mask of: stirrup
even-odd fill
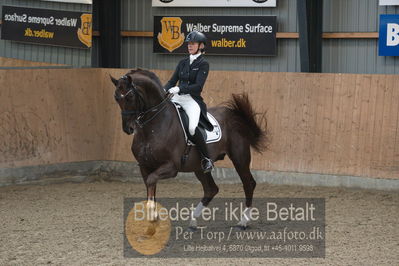
[[[201,166],[204,172],[205,173],[209,173],[213,170],[214,166],[212,160],[206,157],[204,157],[201,161]]]

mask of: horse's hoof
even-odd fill
[[[187,230],[189,232],[196,232],[198,230],[197,227],[189,226]]]
[[[248,229],[248,226],[239,225],[235,225],[234,228],[241,231],[244,231]]]
[[[149,239],[147,236],[141,236],[137,237],[136,241],[140,243]]]
[[[155,228],[148,228],[146,232],[146,235],[151,236],[153,236],[155,233]]]
[[[150,222],[150,224],[148,226],[145,234],[148,236],[153,236],[155,234],[156,230],[157,224],[153,222]]]

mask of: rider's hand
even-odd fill
[[[171,88],[168,90],[169,93],[174,94],[178,94],[180,90],[179,87],[176,86]]]

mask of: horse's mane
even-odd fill
[[[134,70],[130,70],[127,74],[132,76],[132,78],[138,74],[139,75],[147,77],[158,89],[159,91],[163,91],[163,87],[161,82],[157,75],[151,71],[138,68]]]

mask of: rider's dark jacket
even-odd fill
[[[201,111],[201,115],[200,122],[207,130],[213,130],[213,126],[209,121],[206,114],[207,112],[207,108],[201,96],[201,93],[209,72],[209,64],[204,58],[202,54],[193,61],[191,65],[189,57],[186,58],[180,61],[176,68],[176,69],[171,78],[164,87],[165,91],[167,91],[171,88],[175,86],[179,80],[178,86],[180,89],[179,95],[186,94],[190,94],[200,107]]]

